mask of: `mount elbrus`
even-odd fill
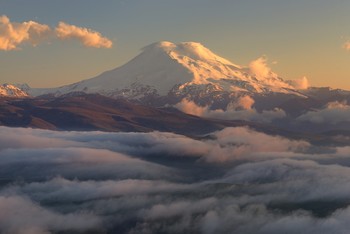
[[[60,87],[43,89],[31,88],[27,85],[7,85],[0,86],[0,95],[5,96],[20,97],[48,95],[56,97],[73,93],[82,93],[98,94],[114,98],[122,98],[157,107],[174,105],[185,99],[193,102],[200,106],[206,106],[212,109],[220,109],[225,110],[229,104],[241,97],[248,96],[253,100],[254,107],[259,111],[277,108],[285,108],[287,113],[301,112],[303,108],[308,109],[321,106],[327,103],[324,97],[333,98],[337,96],[341,99],[349,100],[350,92],[346,91],[327,88],[319,88],[301,89],[292,81],[285,81],[268,68],[264,66],[263,61],[255,61],[249,66],[245,67],[237,65],[217,55],[199,43],[193,42],[174,43],[163,41],[144,47],[139,55],[122,66],[103,73],[96,77]],[[292,103],[298,107],[291,109],[284,103]],[[307,103],[301,105],[301,101]]]

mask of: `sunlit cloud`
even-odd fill
[[[264,79],[268,77],[273,74],[270,67],[267,64],[267,58],[265,57],[261,57],[257,59],[251,62],[250,62],[249,66],[250,70],[254,76],[255,75],[258,79]]]
[[[225,110],[221,109],[212,110],[209,106],[199,106],[193,101],[184,98],[181,102],[177,103],[174,107],[185,113],[202,117],[208,118],[212,118],[230,120],[245,120],[263,122],[270,122],[276,119],[280,119],[286,117],[286,113],[281,109],[276,108],[272,110],[264,110],[259,112],[253,107],[255,100],[249,96],[244,96],[237,98],[237,100],[228,104]]]
[[[19,49],[19,46],[24,43],[27,43],[35,46],[41,41],[47,38],[51,30],[48,25],[38,23],[34,21],[28,21],[20,23],[15,22],[11,22],[7,16],[3,15],[0,18],[0,50],[4,50],[6,51]]]
[[[34,21],[27,21],[19,23],[17,22],[11,22],[9,18],[5,14],[0,17],[0,50],[8,51],[15,50],[19,50],[21,45],[25,44],[29,44],[35,46],[44,41],[50,41],[54,39],[67,40],[73,39],[77,40],[87,47],[102,48],[111,48],[113,44],[111,40],[103,36],[98,32],[91,29],[68,24],[63,22],[59,22],[58,26],[53,31],[48,25],[39,23]]]
[[[84,46],[88,47],[103,48],[111,48],[113,44],[112,41],[107,38],[102,36],[99,32],[91,30],[91,29],[80,27],[73,25],[68,24],[64,22],[59,22],[59,23],[55,30],[57,37],[62,40],[71,39],[76,39],[81,42]]]
[[[299,79],[292,80],[286,81],[295,88],[301,90],[308,89],[310,85],[309,80],[305,76]]]
[[[348,41],[343,44],[343,48],[348,51],[350,51],[350,41]]]

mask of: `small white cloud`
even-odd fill
[[[55,30],[57,37],[62,40],[71,39],[76,39],[83,43],[83,45],[87,47],[104,48],[111,48],[113,44],[111,40],[107,38],[102,36],[99,32],[91,30],[91,29],[80,27],[73,25],[68,24],[64,22],[59,22],[59,23]]]

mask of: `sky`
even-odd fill
[[[143,47],[154,42],[166,40],[174,42],[193,41],[200,42],[216,53],[236,64],[245,65],[262,56],[267,57],[272,70],[287,80],[296,79],[307,76],[312,86],[328,86],[350,90],[350,42],[350,26],[350,0],[295,0],[291,1],[281,0],[146,0],[105,0],[101,1],[89,0],[60,0],[56,1],[38,0],[0,0],[0,15],[3,19],[0,23],[0,83],[26,83],[33,87],[56,87],[93,77],[105,71],[122,65],[137,55]],[[28,38],[11,37],[17,42],[1,47],[1,41],[6,43],[7,32],[3,27],[6,22],[16,26],[27,27]]]

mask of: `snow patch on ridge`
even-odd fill
[[[8,84],[2,84],[4,85],[0,85],[0,96],[9,97],[18,97],[16,98],[23,97],[27,97],[29,96],[27,92],[26,92],[20,88],[14,85]]]

